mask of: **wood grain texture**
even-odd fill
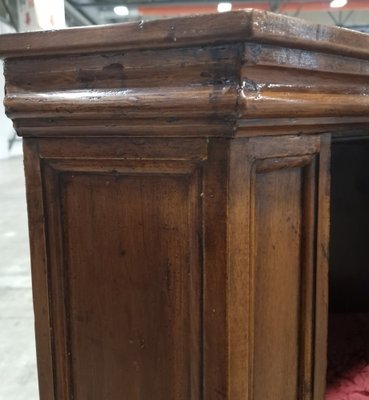
[[[315,291],[316,303],[315,341],[314,360],[314,398],[323,398],[325,394],[325,378],[327,370],[327,357],[322,357],[322,354],[327,354],[327,341],[329,278],[328,273],[330,265],[329,260],[330,227],[331,217],[330,209],[331,199],[331,181],[330,177],[331,165],[331,136],[328,134],[322,136],[321,140],[320,173],[319,185],[318,214],[317,259],[316,282],[317,282]]]
[[[229,399],[252,399],[249,394],[251,371],[250,353],[252,349],[250,330],[250,316],[252,312],[252,305],[250,301],[250,294],[252,289],[250,285],[251,281],[250,255],[252,250],[252,245],[249,240],[250,224],[250,210],[251,206],[250,189],[251,163],[249,162],[252,151],[250,151],[248,139],[240,139],[231,141],[229,152],[228,219],[228,241],[229,245],[228,258],[228,298],[229,360]]]
[[[65,178],[64,207],[66,211],[65,229],[67,237],[68,289],[70,344],[72,373],[74,385],[74,398],[115,398],[124,387],[124,395],[130,399],[143,399],[148,397],[168,399],[200,399],[199,373],[201,365],[199,346],[200,296],[198,254],[193,248],[198,240],[189,234],[197,231],[198,220],[189,209],[189,202],[195,203],[198,196],[195,178],[190,187],[187,178],[157,177],[152,176],[112,178],[108,176],[94,177],[88,175]],[[118,208],[111,206],[118,203],[122,206]],[[157,372],[161,375],[164,379],[158,379]],[[195,198],[189,198],[191,191]]]
[[[123,51],[88,55],[65,55],[56,57],[50,56],[44,57],[41,64],[39,57],[29,57],[26,65],[19,59],[9,61],[7,74],[8,78],[8,89],[20,92],[41,92],[53,90],[58,92],[74,90],[99,89],[115,89],[118,83],[128,88],[154,88],[165,84],[168,88],[186,85],[190,80],[203,86],[221,82],[225,79],[231,81],[237,79],[238,70],[237,65],[239,47],[237,43],[226,45],[183,47],[178,49],[140,50]]]
[[[38,141],[30,139],[23,142],[24,159],[28,213],[32,278],[33,300],[33,306],[35,318],[35,327],[38,373],[39,389],[40,399],[54,399],[55,391],[53,348],[53,336],[51,331],[52,317],[50,299],[50,275],[48,259],[46,251],[47,233],[44,221],[45,216],[44,211],[44,200],[42,190],[42,177],[40,161],[38,154]]]
[[[225,46],[205,47],[108,53],[97,55],[84,55],[49,57],[45,58],[41,66],[37,67],[39,60],[31,57],[26,64],[21,59],[11,59],[6,61],[6,68],[8,79],[6,106],[8,115],[14,120],[17,132],[25,136],[86,135],[98,136],[102,134],[135,134],[149,136],[161,134],[195,136],[206,130],[207,135],[233,135],[236,108],[238,85],[240,44]],[[214,133],[208,129],[212,124]]]
[[[87,141],[80,138],[58,139],[57,140],[45,139],[39,142],[39,154],[40,158],[51,159],[55,160],[60,159],[87,159],[136,160],[205,160],[208,155],[208,141],[200,138],[192,139],[188,139],[168,138],[163,141],[151,138],[111,138],[107,140],[96,138]]]
[[[139,48],[143,49],[188,46],[196,44],[203,44],[226,43],[245,40],[268,43],[274,43],[289,47],[299,47],[365,58],[369,58],[368,43],[368,37],[364,34],[331,26],[324,26],[315,24],[295,18],[258,10],[246,9],[246,10],[230,12],[225,15],[219,14],[205,15],[177,18],[146,22],[131,23],[100,27],[76,28],[60,31],[25,33],[18,35],[4,35],[0,48],[0,56],[5,57],[26,57],[32,55],[76,53],[93,53],[109,50]]]
[[[318,311],[314,305],[314,294],[317,289],[315,253],[327,238],[317,233],[327,225],[327,215],[323,215],[318,229],[315,211],[319,193],[325,189],[324,178],[315,160],[320,151],[320,136],[290,136],[282,138],[218,139],[209,142],[199,139],[184,141],[184,152],[180,155],[176,149],[183,139],[120,139],[124,154],[119,154],[119,142],[101,144],[99,140],[42,139],[31,154],[41,158],[47,240],[49,292],[51,312],[50,329],[40,325],[38,329],[50,338],[56,399],[119,398],[123,390],[132,399],[160,398],[193,399],[271,399],[287,393],[290,398],[309,399],[318,385],[324,386],[324,371],[313,380],[312,373],[321,360],[321,353],[314,362],[313,345],[319,340],[319,351],[325,351],[325,311]],[[326,276],[322,270],[319,286],[323,291],[326,286]],[[313,331],[314,324],[320,324],[317,333]],[[40,368],[47,371],[46,366],[40,361]],[[44,391],[47,384],[41,381]]]
[[[203,382],[203,400],[220,400],[227,399],[229,390],[228,353],[228,315],[227,311],[228,293],[227,289],[228,275],[227,267],[228,247],[227,235],[228,229],[227,215],[228,193],[228,156],[229,140],[215,139],[209,143],[209,151],[208,162],[204,165],[203,208],[203,234],[202,238],[204,249],[204,272],[203,283],[204,287],[203,308],[203,330],[204,346],[203,351],[204,359]]]
[[[326,180],[329,155],[326,146],[321,154],[321,137],[290,136],[282,138],[237,139],[230,147],[229,194],[229,220],[228,313],[229,335],[229,398],[244,399],[324,399],[325,370],[324,357],[317,358],[326,352],[326,328],[327,260],[317,256],[328,244],[327,231],[328,227],[327,198],[329,187]],[[248,327],[242,330],[240,326]]]
[[[231,12],[225,17],[217,14],[166,19],[153,21],[118,24],[100,27],[74,28],[60,31],[28,33],[24,33],[20,35],[3,35],[0,50],[0,57],[15,57],[54,54],[95,53],[107,51],[138,49],[187,47],[193,45],[200,45],[226,43],[242,40],[250,36],[252,25],[254,10],[246,10],[241,12]]]
[[[245,65],[255,65],[268,67],[273,66],[277,66],[281,68],[293,68],[298,70],[326,72],[339,71],[340,74],[355,75],[368,75],[369,71],[369,64],[367,59],[362,60],[351,57],[344,56],[340,54],[336,55],[319,51],[315,51],[303,49],[277,46],[275,45],[263,45],[256,43],[246,42],[244,52]]]
[[[246,118],[276,118],[287,115],[294,118],[319,117],[349,117],[353,115],[364,116],[367,103],[368,62],[354,59],[292,49],[283,49],[271,46],[266,47],[246,45],[245,54],[245,63],[242,68],[241,77],[243,84],[243,94],[240,105],[240,113]]]
[[[307,146],[296,141],[296,146],[291,136],[291,141],[280,148],[272,145],[279,139],[260,139],[249,142],[255,150],[251,154],[257,159],[253,162],[250,184],[251,220],[250,247],[252,252],[250,257],[252,282],[250,288],[251,314],[250,312],[251,383],[249,394],[251,399],[267,398],[314,399],[323,398],[323,393],[317,394],[319,385],[324,385],[324,372],[314,378],[314,350],[318,340],[321,346],[325,341],[316,336],[315,327],[318,323],[324,331],[326,324],[320,303],[316,303],[316,293],[317,287],[327,288],[327,277],[320,274],[318,280],[316,271],[320,266],[316,261],[319,246],[326,246],[327,238],[323,235],[328,225],[328,218],[321,219],[321,226],[317,226],[318,217],[316,210],[319,196],[326,195],[328,189],[324,183],[325,170],[318,170],[317,157],[320,151],[320,142],[310,138],[310,154]],[[328,160],[328,155],[323,153],[321,157],[323,166]]]
[[[27,34],[5,36],[2,43],[5,60],[6,90],[5,107],[19,135],[27,137],[97,136],[142,136],[217,137],[262,136],[264,127],[275,127],[275,135],[325,132],[331,128],[346,131],[353,121],[359,127],[368,126],[368,90],[369,56],[365,49],[366,35],[335,28],[312,25],[292,18],[257,11],[248,10],[224,15],[211,15],[108,27]],[[30,51],[20,52],[17,57],[6,52],[8,39],[12,39],[14,52],[28,46]],[[69,35],[74,35],[74,41],[69,41]],[[93,46],[94,51],[88,51],[89,46]],[[319,131],[311,127],[319,125]]]
[[[253,353],[254,357],[253,370],[254,377],[253,388],[253,397],[257,399],[265,399],[270,400],[282,397],[287,400],[293,400],[298,398],[299,346],[299,313],[301,272],[300,257],[301,215],[301,178],[299,169],[294,168],[280,171],[257,174],[255,185],[255,241],[254,290],[255,294],[254,307],[254,344]],[[270,238],[267,242],[266,237]]]
[[[68,159],[68,145],[62,158],[59,150],[51,148],[42,158],[48,242],[50,291],[52,314],[51,326],[54,333],[52,337],[56,399],[117,398],[123,393],[131,399],[161,398],[200,399],[202,388],[201,379],[202,363],[202,308],[201,243],[199,239],[201,219],[201,171],[193,161],[181,161],[173,150],[170,161],[170,145],[166,155],[155,154],[155,145],[146,162],[129,147],[125,149],[132,152],[128,160],[114,156],[112,143],[111,155],[77,152]],[[82,149],[85,143],[73,145]]]

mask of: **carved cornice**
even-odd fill
[[[13,119],[18,133],[25,136],[44,135],[88,134],[95,135],[114,134],[131,135],[175,135],[179,132],[183,135],[191,136],[204,135],[232,135],[237,117],[237,105],[242,44],[229,44],[231,45],[140,51],[132,51],[116,53],[104,53],[96,55],[77,55],[44,57],[41,61],[37,56],[26,59],[6,59],[5,70],[7,85],[5,104],[8,116]]]
[[[229,25],[229,35],[222,36],[224,21],[218,16],[196,17],[209,25],[198,29],[199,37],[195,39],[194,20],[189,17],[170,21],[175,31],[187,37],[186,42],[145,50],[138,42],[121,40],[121,49],[117,51],[100,51],[100,35],[95,35],[97,54],[73,54],[76,43],[64,49],[65,55],[56,54],[63,49],[58,45],[59,35],[69,35],[68,31],[45,33],[45,56],[37,56],[38,34],[29,34],[26,40],[35,40],[28,57],[8,58],[5,63],[6,89],[5,105],[8,115],[13,119],[17,132],[24,136],[99,136],[114,135],[121,136],[252,136],[265,133],[266,128],[271,134],[298,132],[320,132],[338,128],[343,129],[369,125],[369,60],[365,59],[367,49],[358,53],[358,43],[369,43],[368,36],[338,29],[324,28],[289,18],[257,12],[231,13],[225,20],[239,23],[233,32]],[[160,21],[144,27],[159,40],[159,27],[165,30],[169,22]],[[102,32],[105,41],[112,33],[103,28],[93,28],[89,33]],[[244,32],[252,30],[251,40],[240,40],[241,24]],[[48,48],[50,37],[55,37],[56,43],[54,50]],[[110,29],[133,29],[132,24]],[[355,37],[356,42],[350,46],[346,41]],[[216,45],[217,39],[230,42]],[[223,21],[216,29],[212,24]],[[311,35],[320,32],[315,41]],[[114,47],[119,44],[111,38]],[[300,34],[299,41],[293,41]]]
[[[293,131],[306,132],[319,132],[334,129],[352,128],[353,125],[367,125],[369,121],[369,61],[348,57],[313,51],[275,46],[246,43],[244,51],[244,57],[241,70],[241,81],[242,87],[239,100],[239,119],[238,124],[239,134],[257,135],[260,129],[268,128],[279,134],[283,129],[286,133]]]

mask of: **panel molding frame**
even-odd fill
[[[248,356],[251,344],[249,313],[252,305],[250,298],[252,291],[250,279],[251,256],[249,249],[252,245],[250,233],[251,185],[252,170],[258,162],[260,168],[284,168],[287,160],[289,165],[308,163],[316,154],[319,159],[319,191],[317,254],[317,320],[324,321],[327,316],[327,286],[326,288],[329,196],[329,135],[317,136],[286,136],[280,137],[224,139],[212,139],[201,144],[198,156],[192,150],[180,157],[175,154],[171,160],[170,150],[157,160],[134,158],[108,157],[109,149],[99,158],[85,146],[86,153],[75,154],[71,159],[56,146],[50,153],[39,152],[39,146],[43,147],[43,140],[25,139],[26,161],[30,156],[33,165],[48,169],[52,176],[77,173],[109,174],[120,173],[131,175],[150,174],[166,175],[172,173],[182,179],[189,179],[198,173],[200,205],[198,211],[201,224],[197,233],[202,274],[201,279],[202,294],[200,301],[202,310],[200,326],[202,343],[199,350],[204,367],[200,372],[201,400],[244,399],[251,400],[250,383],[252,361]],[[44,223],[49,220],[43,205],[45,201],[45,177],[40,170],[34,172],[43,183],[33,189],[27,182],[29,195],[43,210],[40,216],[33,211],[31,217],[45,233],[38,231],[32,235],[33,251],[39,252],[38,247],[45,249],[51,245],[46,238],[51,227]],[[316,365],[314,373],[314,400],[322,398],[325,386],[325,361],[321,356],[326,349],[324,325],[316,324],[313,331],[315,345],[313,357]],[[42,275],[41,269],[33,274],[39,288],[44,283],[48,289],[42,289],[44,303],[35,309],[39,335],[46,335],[50,344],[55,333],[50,322],[52,311],[45,315],[43,309],[51,299],[50,282],[47,271]],[[47,355],[47,341],[38,339],[38,347],[43,349],[38,356],[43,369],[41,389],[47,398],[64,399],[55,382],[63,382],[68,375],[68,371],[62,373],[62,378],[53,374],[52,361],[40,358],[43,353]],[[50,254],[45,253],[44,262],[50,266]]]
[[[302,243],[301,250],[305,252],[301,255],[305,262],[302,268],[302,281],[306,280],[305,288],[301,288],[304,299],[311,296],[312,302],[305,301],[299,306],[304,310],[300,318],[300,325],[307,326],[306,336],[299,339],[300,347],[299,366],[299,400],[323,399],[325,384],[325,362],[321,356],[326,350],[326,326],[319,326],[309,320],[310,310],[314,310],[315,320],[324,325],[327,317],[326,304],[322,304],[327,298],[327,257],[322,257],[321,248],[326,249],[328,241],[329,179],[327,171],[329,167],[329,134],[320,136],[295,136],[240,139],[231,144],[230,167],[229,222],[229,241],[231,248],[229,259],[228,312],[230,347],[229,351],[230,365],[230,398],[241,398],[253,400],[253,357],[254,285],[253,280],[255,264],[255,254],[248,249],[255,249],[255,182],[257,171],[264,172],[287,168],[301,168],[305,170],[301,189],[306,193],[306,200],[302,205],[302,212],[310,218],[314,217],[312,222],[307,224],[302,214],[301,228],[305,231],[306,248]],[[248,328],[244,332],[240,332],[240,325]],[[244,164],[243,171],[239,169],[240,161]],[[231,183],[238,178],[238,187]],[[313,387],[304,383],[312,382]],[[320,295],[323,299],[318,301]],[[316,369],[312,370],[315,363]]]
[[[300,295],[299,313],[298,354],[297,388],[298,400],[313,400],[311,384],[313,380],[313,327],[316,318],[314,292],[314,283],[316,275],[316,265],[314,261],[316,257],[315,238],[317,234],[316,225],[317,225],[315,209],[317,205],[318,195],[318,183],[316,174],[319,162],[316,152],[308,155],[284,156],[279,157],[278,155],[267,158],[254,159],[252,163],[250,180],[251,184],[250,189],[251,206],[250,211],[250,241],[252,250],[250,256],[250,285],[251,289],[250,298],[250,313],[249,317],[250,331],[250,348],[253,350],[249,352],[250,362],[250,377],[249,398],[254,400],[254,386],[256,377],[254,373],[255,353],[254,339],[255,335],[255,316],[254,312],[257,294],[255,289],[256,261],[256,232],[257,228],[256,205],[256,186],[258,173],[268,173],[280,170],[295,169],[301,169],[302,177],[301,193],[302,201],[301,217],[300,268],[300,283],[299,287]]]
[[[198,230],[197,225],[201,223],[203,189],[202,188],[203,162],[198,160],[160,160],[156,161],[135,159],[94,159],[93,163],[89,158],[71,159],[65,158],[61,159],[41,158],[40,161],[44,203],[49,205],[45,207],[45,227],[48,239],[44,246],[47,256],[47,271],[49,285],[48,300],[50,307],[50,340],[51,342],[55,400],[74,399],[74,391],[71,342],[71,328],[68,322],[69,318],[68,273],[65,256],[66,252],[65,236],[63,218],[63,206],[61,202],[62,180],[66,173],[73,179],[74,174],[100,175],[116,177],[121,176],[161,176],[175,177],[185,181],[188,186],[188,219],[198,223],[188,223],[189,239],[197,252],[197,262],[193,263],[188,283],[188,315],[183,324],[188,327],[182,336],[188,335],[188,352],[194,360],[198,359],[198,366],[192,362],[188,378],[189,390],[192,399],[201,400],[203,359],[202,316],[203,279],[202,252],[202,232]],[[195,322],[191,312],[196,302],[199,313],[199,319]],[[191,295],[195,289],[194,284],[199,284],[199,293],[196,300]],[[196,194],[198,195],[198,203],[194,203],[190,198]],[[182,392],[177,388],[178,396]]]

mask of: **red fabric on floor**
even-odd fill
[[[329,327],[328,362],[326,400],[369,400],[369,314],[335,314],[330,316]]]

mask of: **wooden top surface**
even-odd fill
[[[0,35],[0,57],[24,57],[37,55],[104,52],[109,51],[133,49],[166,48],[247,41],[278,44],[278,45],[346,55],[365,59],[369,59],[369,35],[336,27],[319,25],[294,18],[257,10],[246,9],[242,11],[158,20],[147,22],[130,23],[67,29],[60,30]]]

